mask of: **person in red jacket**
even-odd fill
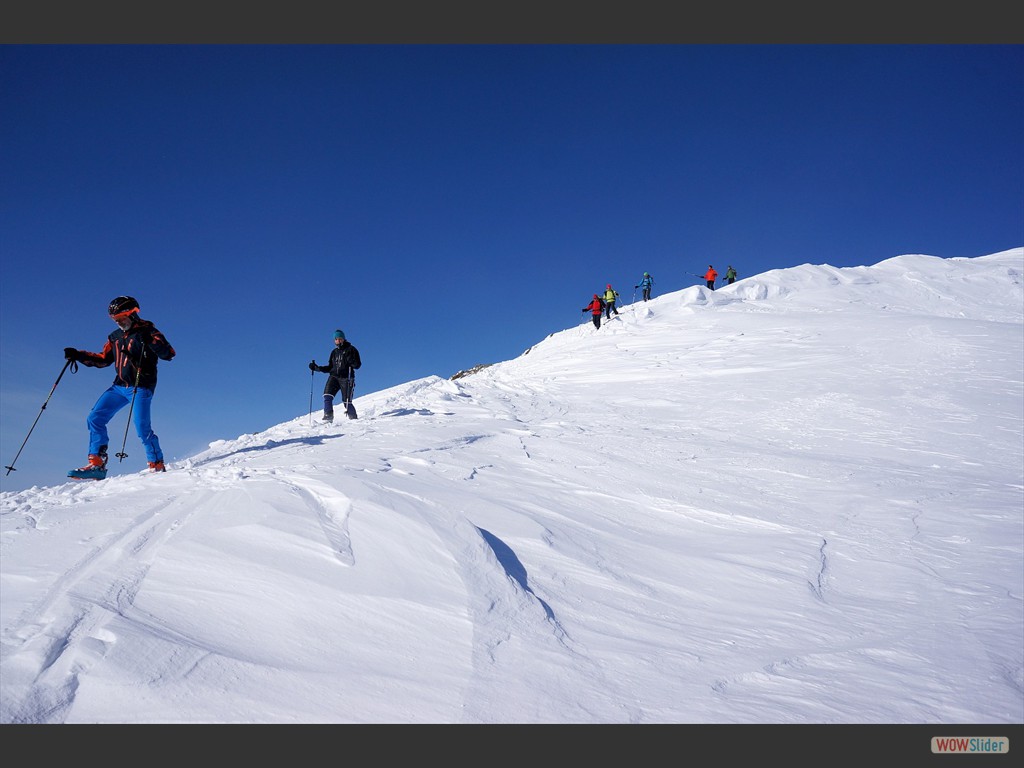
[[[712,265],[709,265],[708,269],[704,276],[706,284],[709,289],[714,290],[715,286],[714,284],[718,273],[714,269]]]
[[[601,323],[601,318],[604,308],[604,303],[596,292],[591,302],[580,311],[582,312],[591,311],[593,324],[599,330]]]

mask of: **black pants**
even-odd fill
[[[324,415],[333,415],[333,402],[335,397],[340,391],[342,395],[342,402],[347,404],[351,402],[354,390],[354,378],[340,379],[333,376],[328,376],[324,391]]]
[[[617,315],[619,314],[615,306],[615,301],[606,302],[605,311],[605,315],[606,319],[610,319],[611,313],[613,312]]]
[[[709,279],[706,283],[708,289],[714,290],[714,281]]]
[[[601,317],[600,313],[592,315],[592,321],[595,327],[599,329],[601,324]]]
[[[651,295],[651,287],[644,287],[642,297],[645,302],[649,300]]]

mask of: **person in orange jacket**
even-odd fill
[[[591,302],[580,311],[582,312],[591,311],[593,324],[599,330],[601,323],[601,318],[604,308],[604,303],[596,292]]]
[[[714,270],[713,266],[709,264],[708,269],[704,276],[705,281],[706,279],[706,284],[709,289],[714,290],[715,286],[714,284],[718,273]]]

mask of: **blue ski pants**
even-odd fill
[[[148,462],[163,461],[163,456],[157,436],[153,431],[151,424],[151,404],[154,393],[152,389],[140,387],[136,390],[132,387],[113,385],[100,395],[87,418],[87,422],[90,434],[89,454],[99,454],[101,446],[109,446],[107,425],[114,415],[132,402],[134,391],[134,404],[132,410],[132,416],[138,436],[144,445]]]

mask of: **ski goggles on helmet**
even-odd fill
[[[139,309],[137,306],[126,311],[115,314],[110,315],[111,319],[117,322],[126,319],[132,315],[138,313]]]

